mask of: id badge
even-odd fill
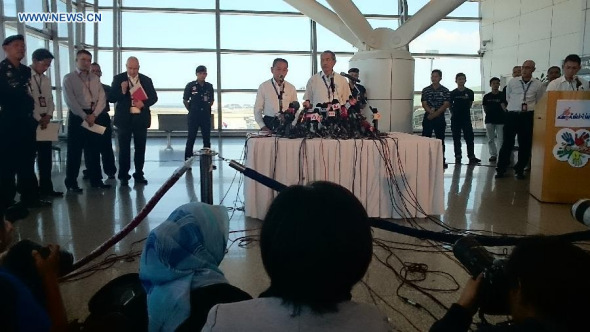
[[[208,102],[208,95],[205,94],[203,97],[203,101],[206,102]]]
[[[523,112],[527,112],[528,111],[528,107],[527,103],[522,103],[521,107],[521,111]]]
[[[41,107],[47,107],[47,105],[45,97],[41,96],[38,97],[39,105]]]

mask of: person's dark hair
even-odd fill
[[[579,65],[581,65],[581,58],[576,54],[571,54],[565,57],[563,64],[564,62],[564,64],[569,61],[570,62],[574,62],[578,64]]]
[[[336,56],[334,52],[330,50],[326,50],[322,52],[322,54],[326,54],[327,53],[331,55],[333,60],[336,60]]]
[[[353,67],[354,68],[350,68],[348,71],[348,73],[358,73],[361,71],[357,68]]]
[[[557,239],[538,236],[525,239],[517,245],[507,261],[506,272],[512,289],[516,289],[520,286],[523,302],[532,306],[540,319],[568,328],[568,331],[580,331],[586,329],[587,302],[590,297],[590,255],[580,248],[570,243]]]
[[[548,68],[547,72],[551,71],[553,69],[557,69],[561,74],[561,68],[557,66],[550,66],[552,67]]]
[[[35,61],[42,61],[46,59],[54,59],[54,57],[50,51],[44,48],[42,48],[35,50],[32,54],[32,59]]]
[[[435,70],[432,70],[431,74],[434,73],[438,73],[441,78],[442,78],[442,71],[438,69],[433,69]]]
[[[491,84],[495,81],[501,82],[499,81],[501,80],[497,77],[492,77],[489,82],[489,83],[491,87]]]
[[[92,62],[91,65],[92,66],[101,66],[96,62]]]
[[[77,51],[76,55],[76,59],[77,59],[79,55],[84,54],[90,56],[92,59],[92,54],[88,51],[83,49],[78,51]]]
[[[284,62],[287,66],[288,68],[288,61],[286,59],[282,58],[276,58],[273,60],[272,67],[275,67],[278,62]]]
[[[202,65],[200,65],[196,67],[195,74],[198,74],[200,72],[207,72],[207,70],[206,66]]]
[[[456,75],[456,79],[460,78],[458,77],[462,77],[466,78],[466,75],[465,74],[460,72],[461,73],[457,73]],[[442,77],[442,74],[441,75]]]
[[[320,181],[304,186],[296,185],[283,190],[273,201],[264,220],[260,238],[261,256],[265,269],[271,280],[271,287],[260,296],[272,296],[281,298],[285,304],[293,306],[293,314],[298,315],[303,305],[308,306],[317,313],[338,311],[337,304],[351,299],[351,289],[364,276],[372,257],[372,236],[367,213],[358,199],[344,187],[333,183]]]

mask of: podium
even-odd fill
[[[548,91],[537,104],[534,116],[533,138],[530,183],[530,193],[541,202],[562,203],[573,203],[582,198],[590,197],[590,91]]]

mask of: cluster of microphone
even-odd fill
[[[372,118],[368,119],[361,113],[360,104],[357,99],[351,96],[343,105],[336,98],[328,103],[318,104],[314,107],[304,108],[300,110],[300,104],[296,101],[291,102],[287,110],[279,112],[276,117],[278,124],[275,129],[275,134],[281,137],[296,138],[315,138],[348,139],[375,138],[379,137],[378,124],[380,115],[377,109],[370,107],[372,114]]]

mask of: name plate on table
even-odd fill
[[[556,110],[555,127],[568,127],[573,128],[590,127],[590,100],[557,100]]]

